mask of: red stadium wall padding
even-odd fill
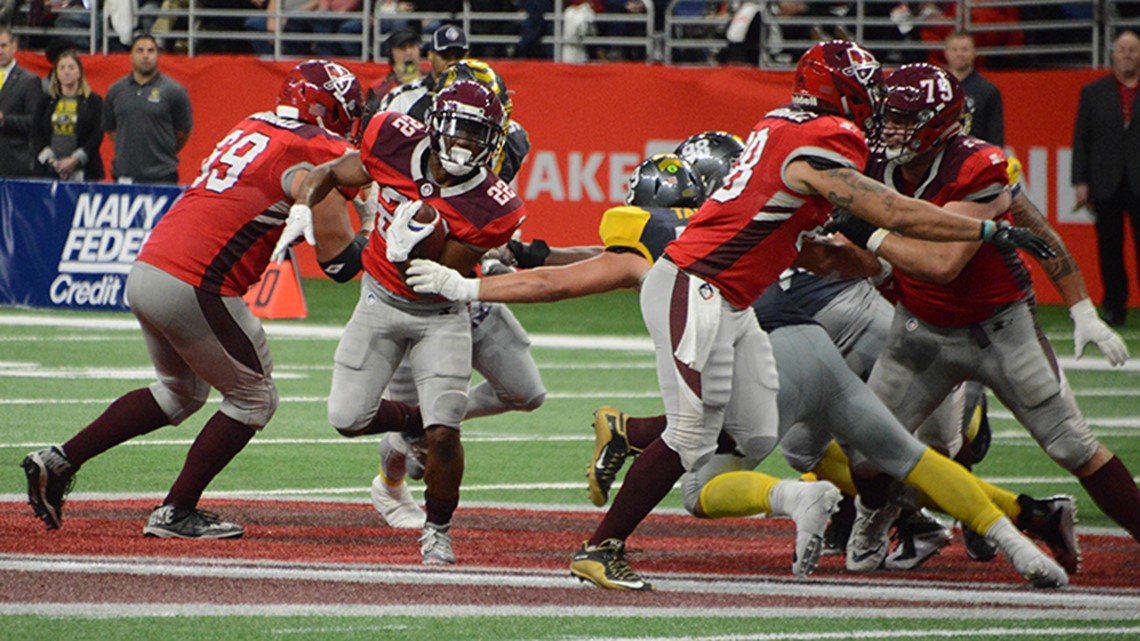
[[[515,183],[530,212],[523,229],[524,239],[544,238],[557,245],[596,244],[597,225],[603,211],[623,198],[627,174],[647,154],[668,150],[691,133],[720,128],[745,136],[762,113],[787,101],[792,74],[740,67],[682,68],[626,63],[580,65],[502,60],[491,62],[513,92],[514,117],[529,130],[533,150]],[[1096,262],[1096,242],[1089,218],[1073,210],[1068,168],[1072,126],[1081,86],[1106,72],[1095,70],[1060,71],[988,72],[987,76],[1002,90],[1005,104],[1006,147],[1024,162],[1028,193],[1059,230],[1083,270],[1094,300],[1099,301],[1101,290]],[[194,109],[194,130],[181,156],[181,182],[193,181],[199,164],[225,132],[247,113],[272,107],[281,80],[295,62],[272,62],[251,57],[205,56],[191,58],[169,55],[161,57],[160,69],[188,87]],[[131,69],[128,55],[84,56],[85,69],[92,87],[100,94]],[[385,76],[388,65],[345,61],[367,85]],[[1035,263],[1033,267],[1040,302],[1055,303],[1061,301]],[[42,76],[50,69],[42,54],[21,52],[19,62]],[[311,251],[306,246],[298,252],[304,277],[320,276]],[[108,141],[103,150],[108,166],[113,150]],[[1135,281],[1135,261],[1130,248],[1128,262]]]

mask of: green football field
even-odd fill
[[[531,414],[515,413],[473,420],[463,425],[467,462],[462,504],[475,506],[540,505],[558,509],[591,509],[585,498],[584,469],[592,451],[591,413],[603,402],[635,415],[660,413],[651,349],[632,292],[621,292],[579,301],[511,307],[534,340],[533,352],[549,393],[543,406]],[[983,622],[933,618],[847,621],[807,616],[772,618],[678,616],[663,620],[549,613],[483,617],[477,611],[428,621],[419,616],[240,616],[174,619],[151,612],[93,620],[5,612],[0,639],[95,638],[146,638],[495,639],[653,638],[796,639],[945,637],[952,638],[1140,638],[1132,615],[1113,621],[1048,620]],[[25,482],[18,464],[26,452],[66,440],[123,392],[148,384],[153,372],[131,315],[66,313],[0,309],[0,501],[22,502]],[[376,438],[349,441],[338,436],[325,421],[333,351],[356,298],[356,288],[322,281],[305,281],[310,316],[302,321],[266,321],[282,403],[274,419],[212,484],[205,498],[292,498],[368,502],[368,486],[376,472]],[[1136,472],[1140,469],[1140,360],[1112,369],[1094,348],[1082,359],[1074,361],[1070,321],[1062,308],[1043,308],[1040,316],[1094,432]],[[161,498],[177,473],[189,444],[216,406],[216,394],[206,408],[177,428],[165,428],[88,462],[77,479],[74,498]],[[977,475],[1015,491],[1041,496],[1063,492],[1077,497],[1083,532],[1117,531],[1071,476],[1050,461],[996,400],[990,397],[994,443]],[[777,454],[760,469],[784,478],[794,475]],[[1140,331],[1126,327],[1121,333],[1140,357]],[[676,510],[681,504],[676,489],[661,507]],[[0,538],[0,560],[6,543]]]

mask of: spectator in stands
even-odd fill
[[[414,12],[418,9],[412,0],[377,0],[374,7],[375,14],[380,22],[380,30],[382,34],[389,33],[403,29],[411,29],[418,32],[422,32],[422,26],[419,21],[414,21],[398,17],[398,14]]]
[[[425,72],[421,67],[421,35],[412,29],[401,29],[391,33],[383,43],[390,67],[389,74],[369,87],[367,101],[369,106],[378,104],[381,98],[397,86],[414,81],[424,76]]]
[[[10,28],[0,26],[0,177],[28,177],[34,175],[33,166],[34,155],[30,142],[30,134],[35,108],[42,95],[42,81],[37,75],[19,66],[14,58],[19,45],[17,38]]]
[[[293,13],[311,11],[316,8],[318,0],[268,0],[266,7],[266,15],[248,18],[244,23],[244,28],[249,31],[275,33],[282,29],[288,20],[286,16]],[[250,46],[255,54],[270,56],[274,54],[274,46],[272,41],[268,40],[255,39],[250,41]],[[285,43],[282,48],[285,53],[292,53],[300,49],[300,45]],[[279,26],[277,15],[279,8],[282,15]]]
[[[646,13],[651,9],[644,0],[601,0],[604,9],[603,13],[610,15],[629,15],[629,20],[618,22],[599,22],[597,26],[599,35],[610,37],[644,37],[650,35],[646,33],[647,25]],[[646,48],[636,46],[609,46],[598,49],[598,57],[608,60],[642,60],[646,58]]]
[[[526,15],[521,24],[519,38],[515,51],[515,56],[520,58],[549,59],[553,57],[551,46],[542,44],[543,37],[550,34],[551,25],[545,18],[545,14],[554,11],[554,4],[552,0],[518,0],[519,7],[524,11]]]
[[[946,58],[946,67],[960,82],[967,96],[967,107],[972,114],[971,135],[984,140],[999,147],[1004,147],[1004,121],[1001,91],[975,69],[976,51],[973,35],[963,31],[954,31],[945,38],[944,45],[944,54]]]
[[[49,80],[49,90],[37,105],[31,132],[32,150],[38,150],[37,160],[43,175],[67,181],[98,181],[104,177],[103,163],[99,149],[103,139],[102,116],[103,101],[100,95],[92,91],[85,77],[81,60],[76,50],[67,50],[57,55]]]
[[[1110,74],[1082,87],[1073,133],[1071,174],[1078,206],[1085,205],[1095,218],[1100,271],[1104,289],[1102,316],[1109,325],[1122,326],[1126,319],[1129,285],[1124,263],[1124,213],[1128,212],[1135,250],[1140,250],[1140,127],[1131,128],[1131,120],[1138,112],[1137,96],[1140,85],[1140,39],[1135,32],[1127,30],[1120,33],[1113,43]]]
[[[420,78],[396,87],[383,96],[378,107],[378,111],[397,111],[408,114],[422,122],[426,121],[426,113],[432,102],[436,91],[447,68],[453,63],[468,57],[469,50],[466,34],[461,28],[453,25],[444,25],[433,33],[432,42],[427,54],[431,68],[428,74]]]
[[[333,12],[345,14],[345,18],[312,17],[294,14],[284,27],[284,31],[290,33],[307,33],[319,36],[312,42],[293,42],[286,48],[292,55],[309,55],[313,53],[322,57],[329,58],[341,56],[354,57],[361,57],[361,46],[359,40],[352,42],[333,42],[321,37],[326,34],[351,35],[360,36],[362,23],[360,18],[363,5],[362,0],[317,0],[316,6],[311,10],[319,12]]]
[[[178,82],[159,72],[159,49],[153,36],[144,34],[133,38],[130,50],[132,70],[128,75],[112,84],[107,93],[104,108],[104,130],[114,144],[112,175],[118,182],[178,183],[178,153],[188,140],[192,125],[191,104],[186,90]]]
[[[458,19],[459,15],[464,9],[463,0],[414,0],[415,10],[421,12],[425,12],[451,14],[450,20],[454,21]],[[422,21],[422,31],[426,33],[429,32],[434,32],[447,25],[448,21],[447,19],[442,20],[438,19],[428,20],[426,19]]]
[[[980,48],[1022,47],[1025,43],[1025,33],[1019,28],[1021,17],[1019,6],[1011,4],[997,4],[982,0],[971,5],[969,23],[980,27],[974,35],[975,45]],[[957,20],[958,3],[940,4],[925,4],[920,16],[921,18],[940,21]],[[953,30],[950,26],[937,25],[920,27],[920,40],[929,43],[944,43],[946,38]],[[946,62],[940,49],[931,49],[929,59],[931,63],[942,65]],[[980,56],[975,63],[979,68],[987,68]]]

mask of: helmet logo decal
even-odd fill
[[[862,85],[868,85],[872,83],[880,66],[873,56],[865,50],[856,46],[852,46],[847,49],[846,53],[848,60],[848,65],[843,71],[844,74],[854,78]]]
[[[323,66],[329,78],[323,85],[324,89],[334,93],[343,100],[350,91],[356,81],[355,76],[348,70],[344,67],[338,64],[329,62]]]

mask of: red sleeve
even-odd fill
[[[985,201],[991,199],[1009,184],[1006,156],[1000,148],[992,145],[985,145],[974,152],[963,162],[953,191],[947,201]]]

